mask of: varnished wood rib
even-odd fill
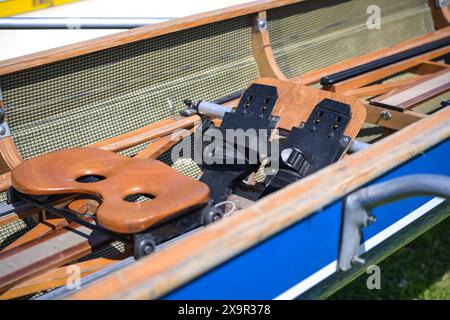
[[[172,146],[177,142],[173,140],[172,140],[171,136],[167,135],[158,139],[158,140],[146,147],[146,148],[135,155],[134,158],[138,159],[139,158],[143,159],[147,158],[151,158],[155,159],[160,155],[166,151]]]
[[[0,227],[5,225],[19,220],[23,218],[23,216],[21,216],[15,213],[10,213],[10,214],[0,217]]]
[[[294,3],[300,2],[305,0],[262,0],[238,5],[226,8],[203,13],[142,27],[119,33],[57,48],[0,62],[0,75],[6,74],[33,67],[105,49],[136,41],[155,37],[161,35],[229,19],[236,17],[255,13],[269,9],[283,6]]]
[[[0,140],[0,154],[7,164],[9,168],[13,168],[23,161],[22,160],[22,159],[18,152],[18,151],[12,137],[10,137],[12,136],[1,139]]]
[[[397,130],[399,130],[409,125],[422,119],[427,117],[427,115],[415,112],[409,112],[411,111],[403,112],[399,112],[371,105],[367,105],[367,113],[366,122],[369,123],[381,126],[382,127]],[[390,119],[386,119],[382,117],[382,113],[388,111],[392,117]]]
[[[450,37],[450,26],[442,29],[422,36],[416,37],[388,48],[384,48],[358,57],[339,62],[328,67],[312,71],[293,79],[300,84],[311,84],[319,82],[322,77],[349,69],[358,66],[392,55],[409,50],[416,47],[439,40]]]
[[[97,148],[109,151],[117,152],[152,140],[172,133],[173,131],[192,127],[197,123],[201,121],[199,116],[195,115],[190,117],[181,117],[174,119],[166,119],[118,136],[92,144],[89,147]]]
[[[24,281],[17,284],[0,294],[0,300],[12,299],[31,294],[37,292],[46,290],[64,285],[67,283],[68,277],[72,276],[74,268],[79,268],[81,278],[115,263],[122,259],[126,258],[129,255],[123,254],[118,254],[109,258],[104,258],[102,257],[72,264],[68,266],[65,266],[53,269],[33,278]]]
[[[373,99],[370,103],[382,107],[393,109],[399,111],[404,111],[410,109],[415,106],[432,98],[442,94],[450,90],[450,68],[447,68],[432,75],[425,77],[418,82],[412,84],[402,88]]]
[[[8,172],[1,175],[0,176],[0,191],[4,191],[8,188],[10,187],[11,183],[11,172]]]
[[[371,147],[350,156],[332,165],[261,200],[253,206],[233,216],[213,224],[198,232],[160,251],[108,276],[104,279],[72,295],[69,299],[136,299],[157,298],[176,288],[280,231],[356,189],[442,141],[450,138],[450,108],[446,108],[376,143]]]
[[[267,19],[267,15],[265,11],[257,13],[255,18],[254,25],[252,29],[252,43],[253,55],[256,62],[257,62],[259,74],[262,77],[271,77],[279,79],[286,79],[286,78],[280,69],[274,57],[270,41],[269,34],[267,27],[263,29],[258,30],[256,26],[257,21]]]
[[[162,154],[168,150],[174,145],[181,140],[194,132],[194,128],[189,130],[185,130],[175,135],[169,135],[162,137],[153,143],[148,146],[143,150],[135,155],[134,158],[138,159],[139,158],[151,158],[155,159]]]

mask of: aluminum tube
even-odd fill
[[[68,17],[42,18],[33,17],[31,18],[0,18],[0,29],[6,30],[29,29],[129,29],[157,23],[169,20],[175,18],[99,18],[95,17],[73,18]]]
[[[377,184],[366,187],[352,193],[345,199],[343,210],[343,224],[341,236],[338,262],[338,266],[341,271],[349,271],[358,257],[358,250],[361,240],[361,229],[373,221],[374,217],[371,214],[371,210],[381,205],[405,198],[417,196],[435,196],[443,198],[450,199],[450,177],[441,175],[427,174],[417,174],[397,178]]]
[[[216,118],[223,118],[224,114],[231,111],[232,109],[216,103],[205,101],[201,101],[198,105],[198,113],[202,114],[203,115],[210,116]]]
[[[426,174],[417,174],[398,178],[378,184],[370,186],[355,193],[360,196],[359,200],[363,207],[369,210],[382,204],[413,196],[435,196],[450,199],[450,177],[440,175]]]

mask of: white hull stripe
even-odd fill
[[[377,234],[364,242],[359,249],[359,255],[367,252],[388,238],[427,213],[428,212],[440,204],[445,201],[445,199],[436,197],[415,210]],[[336,272],[337,268],[337,259],[289,289],[281,294],[274,298],[274,300],[290,300],[294,299]]]

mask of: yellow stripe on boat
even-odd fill
[[[6,17],[10,16],[24,13],[48,8],[54,6],[62,5],[68,3],[79,1],[80,0],[0,0],[0,17]]]

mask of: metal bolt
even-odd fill
[[[367,223],[368,225],[376,222],[377,220],[377,218],[375,216],[371,215],[370,214],[367,218]]]
[[[380,117],[384,120],[390,120],[392,118],[392,114],[389,111],[385,110],[380,113]]]
[[[257,31],[265,30],[267,26],[267,22],[266,19],[258,19],[256,22],[256,27]]]
[[[447,0],[436,0],[436,6],[440,8],[445,7],[447,4]]]
[[[146,255],[147,255],[153,252],[153,246],[149,245],[145,245],[143,249],[143,250],[145,254]]]
[[[271,121],[276,122],[280,121],[279,120],[279,117],[277,116],[272,116],[271,119]]]

